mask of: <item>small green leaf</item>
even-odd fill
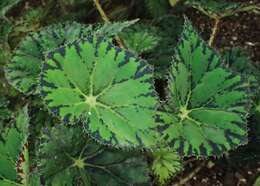
[[[240,75],[235,74],[227,69],[221,63],[220,57],[210,48],[205,43],[194,30],[190,22],[186,19],[182,39],[177,48],[174,64],[170,70],[169,85],[169,99],[164,112],[159,112],[158,122],[163,124],[168,127],[163,131],[163,136],[168,142],[172,148],[177,150],[181,155],[195,155],[200,156],[219,155],[227,151],[247,142],[247,128],[246,124],[247,120],[249,101],[249,97],[247,93],[248,87],[248,83],[244,82]]]
[[[148,173],[149,171],[146,160],[134,153],[118,151],[102,147],[94,143],[83,133],[81,128],[77,126],[67,127],[61,125],[49,130],[45,130],[42,140],[39,156],[40,167],[40,171],[46,181],[46,185],[96,185],[101,186],[109,185],[114,186],[129,185],[141,186],[148,185],[149,179]]]
[[[28,111],[27,107],[24,107],[24,108],[20,110],[16,118],[16,122],[15,125],[10,128],[6,128],[6,130],[2,133],[3,139],[0,143],[0,166],[1,164],[0,173],[0,178],[3,183],[3,185],[5,184],[16,183],[16,180],[18,175],[16,171],[16,163],[18,159],[17,158],[20,154],[24,145],[27,141],[28,133],[29,120]]]
[[[10,83],[12,85],[21,92],[25,94],[36,94],[39,92],[38,85],[38,81],[42,63],[43,62],[45,53],[67,43],[71,42],[89,34],[91,31],[91,27],[86,26],[73,22],[67,22],[49,26],[45,28],[40,31],[27,36],[19,45],[15,52],[11,61],[7,66],[5,70],[6,77]]]
[[[130,27],[120,34],[120,38],[122,38],[126,47],[137,54],[141,54],[145,52],[151,51],[153,49],[159,44],[160,38],[158,35],[158,31],[156,27],[154,27],[147,25],[141,24],[137,24],[131,27]]]
[[[154,132],[155,125],[154,118],[154,111],[157,101],[153,86],[153,72],[151,67],[145,62],[136,58],[130,53],[114,46],[109,42],[103,39],[94,36],[60,48],[49,54],[44,65],[41,80],[42,95],[47,105],[51,112],[67,123],[75,124],[81,121],[84,123],[85,130],[95,139],[103,143],[123,147],[146,147],[154,145]]]
[[[153,153],[154,160],[152,165],[152,169],[154,173],[158,178],[160,184],[163,185],[167,182],[166,181],[172,177],[183,169],[182,166],[181,158],[180,157],[176,152],[165,149],[162,149]]]

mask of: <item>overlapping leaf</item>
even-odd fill
[[[143,24],[137,24],[131,27],[130,27],[120,34],[120,38],[122,38],[126,47],[132,51],[138,54],[142,54],[142,53],[150,51],[155,48],[159,44],[160,38],[158,35],[158,29],[155,27]]]
[[[149,170],[145,159],[133,153],[107,149],[100,146],[94,143],[86,137],[79,126],[71,127],[59,126],[46,131],[43,137],[39,155],[40,167],[40,171],[46,181],[46,185],[95,185],[99,186],[104,185],[119,186],[148,185],[149,179],[148,172]]]
[[[41,66],[44,59],[45,53],[49,51],[57,48],[64,44],[69,43],[92,34],[93,31],[95,34],[107,37],[113,37],[125,28],[133,24],[139,20],[133,20],[131,21],[119,22],[101,25],[94,29],[91,24],[87,26],[74,22],[69,22],[61,23],[49,26],[43,29],[39,32],[29,35],[20,43],[13,56],[11,62],[7,65],[6,72],[6,76],[9,81],[14,87],[20,91],[25,94],[37,94],[39,91],[38,86],[38,82]]]
[[[74,124],[83,121],[85,129],[92,137],[101,142],[112,145],[137,147],[150,146],[154,144],[154,133],[153,129],[155,126],[153,115],[157,100],[153,86],[153,73],[151,67],[144,61],[138,59],[128,52],[114,46],[109,42],[103,39],[94,36],[87,39],[79,41],[61,48],[49,54],[44,66],[41,80],[42,94],[45,101],[49,109],[62,120]]]
[[[168,141],[171,147],[177,150],[180,154],[187,155],[198,155],[202,156],[215,155],[219,155],[229,150],[247,142],[247,129],[246,125],[248,105],[248,97],[247,92],[248,88],[248,84],[243,81],[240,75],[236,75],[221,65],[220,57],[211,49],[206,45],[194,30],[190,22],[186,20],[182,37],[182,41],[178,44],[175,63],[170,70],[169,85],[169,100],[164,112],[160,112],[158,118],[158,122],[164,124],[165,129],[162,136]]]
[[[10,128],[6,128],[2,135],[4,139],[0,141],[0,166],[1,164],[0,173],[0,185],[19,185],[16,181],[18,175],[16,169],[16,163],[20,154],[22,151],[23,147],[27,140],[28,132],[29,118],[28,114],[27,107],[24,107],[23,109],[19,111],[18,116],[17,116],[15,125]]]
[[[89,34],[91,28],[79,24],[74,22],[72,23],[67,22],[63,24],[58,24],[47,27],[41,30],[40,32],[34,33],[26,37],[19,45],[13,57],[11,62],[7,65],[6,72],[6,76],[10,83],[16,88],[22,92],[26,94],[33,94],[38,93],[38,79],[41,69],[42,62],[44,58],[44,53],[66,43],[71,42],[82,37],[82,36]]]

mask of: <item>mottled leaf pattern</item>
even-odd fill
[[[175,63],[170,70],[169,85],[169,97],[168,104],[165,108],[165,112],[160,112],[158,118],[158,122],[166,124],[163,136],[169,143],[171,147],[175,149],[182,155],[195,155],[199,156],[218,155],[247,142],[247,130],[246,125],[248,105],[248,97],[247,92],[248,88],[248,84],[243,81],[240,75],[237,75],[226,69],[221,63],[220,57],[211,49],[206,45],[194,30],[190,22],[186,20],[181,41],[177,47]]]
[[[133,26],[126,29],[125,30],[125,31],[120,34],[120,38],[123,39],[124,43],[125,46],[130,50],[136,53],[137,54],[141,54],[145,52],[151,51],[153,49],[158,45],[161,38],[158,35],[158,29],[149,25],[141,24],[137,24]]]
[[[16,163],[18,159],[18,157],[21,152],[23,147],[27,140],[28,133],[29,119],[27,107],[24,107],[24,108],[20,110],[16,118],[15,126],[9,127],[11,128],[6,128],[2,135],[4,139],[0,141],[0,166],[1,164],[0,173],[0,184],[3,185],[12,185],[12,183],[16,183],[17,175],[18,175],[16,171]]]
[[[49,54],[44,65],[41,81],[42,93],[44,99],[50,111],[66,122],[74,124],[81,121],[84,123],[85,130],[94,138],[100,142],[112,145],[137,147],[150,146],[154,144],[154,133],[153,129],[155,126],[154,117],[154,111],[157,100],[153,86],[153,73],[151,67],[144,61],[138,59],[128,52],[114,46],[109,42],[103,39],[94,36],[60,48]]]
[[[89,34],[91,30],[91,26],[88,27],[74,22],[68,22],[64,23],[61,23],[49,26],[43,29],[39,32],[29,35],[20,43],[13,56],[11,62],[7,66],[5,70],[6,77],[11,84],[17,89],[25,94],[36,94],[39,92],[38,85],[39,76],[41,69],[42,62],[44,58],[45,53],[67,43],[71,42]]]
[[[59,185],[82,185],[105,186],[140,186],[149,185],[148,166],[145,159],[134,153],[118,151],[119,150],[113,150],[99,146],[87,138],[86,134],[83,133],[81,128],[77,126],[70,127],[66,127],[62,125],[51,129],[52,130],[45,130],[42,140],[39,156],[40,167],[40,171],[46,181],[46,184],[54,186]]]

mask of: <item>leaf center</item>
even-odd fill
[[[72,165],[81,169],[83,169],[85,166],[84,159],[78,158],[80,159],[74,159],[74,164]]]
[[[182,121],[187,118],[189,118],[189,116],[188,116],[191,111],[186,108],[187,107],[181,107],[180,110],[179,117],[180,117]]]
[[[97,97],[90,95],[92,96],[86,96],[85,98],[85,102],[91,106],[91,107],[95,107],[97,103],[96,98]]]

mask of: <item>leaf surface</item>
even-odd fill
[[[39,157],[40,159],[40,171],[44,177],[48,185],[72,185],[76,184],[91,185],[111,185],[115,186],[136,185],[134,186],[148,185],[149,178],[148,174],[149,170],[146,161],[141,157],[134,153],[124,152],[116,150],[113,150],[99,146],[87,138],[86,134],[83,133],[81,128],[77,126],[70,127],[58,126],[49,130],[45,130],[42,140]]]
[[[65,122],[73,124],[83,121],[85,129],[93,138],[103,143],[117,146],[146,147],[150,146],[154,144],[154,133],[153,128],[155,128],[154,115],[154,110],[157,102],[157,98],[153,88],[153,72],[150,66],[143,61],[138,59],[128,52],[114,46],[109,42],[103,39],[93,36],[93,37],[79,41],[50,53],[44,65],[41,81],[42,93],[44,99],[49,109],[58,117]]]
[[[43,29],[39,32],[34,33],[25,37],[19,45],[14,54],[11,61],[7,66],[5,70],[6,77],[10,84],[20,91],[25,94],[35,94],[39,93],[38,85],[39,75],[41,71],[41,66],[44,59],[45,53],[67,43],[71,42],[89,34],[92,28],[73,22],[66,22],[53,25],[49,26]]]
[[[227,151],[247,142],[247,128],[246,126],[249,101],[249,97],[247,93],[248,87],[248,83],[245,82],[240,75],[235,74],[224,67],[221,63],[220,57],[210,48],[202,40],[194,30],[190,22],[186,19],[182,39],[177,48],[175,63],[170,70],[169,85],[169,100],[164,112],[159,112],[158,122],[163,123],[168,127],[164,131],[163,136],[173,148],[183,155],[195,155],[200,156],[219,155]]]
[[[0,166],[1,164],[0,173],[0,178],[2,179],[3,185],[11,185],[16,183],[16,180],[18,175],[16,171],[16,163],[21,152],[23,147],[27,140],[28,132],[29,119],[27,107],[24,107],[24,108],[20,110],[16,118],[16,121],[15,126],[9,127],[11,128],[6,128],[2,135],[3,139],[0,143]]]

